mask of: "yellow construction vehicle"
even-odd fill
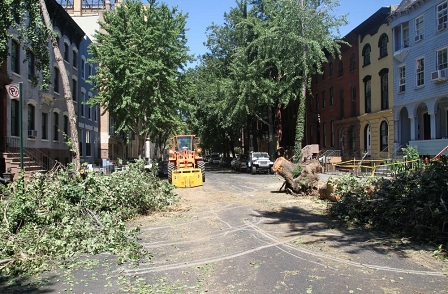
[[[168,181],[177,187],[192,187],[201,186],[205,180],[205,164],[201,156],[202,149],[199,146],[200,142],[200,138],[194,135],[178,135],[168,140],[169,156],[168,169]]]

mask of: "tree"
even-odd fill
[[[239,102],[244,105],[254,105],[253,96],[258,106],[267,107],[270,145],[273,146],[273,121],[272,108],[278,104],[287,105],[292,101],[299,100],[299,108],[297,116],[295,146],[296,155],[295,160],[300,160],[301,144],[303,138],[305,118],[305,95],[307,88],[310,74],[320,72],[321,64],[327,61],[325,53],[328,52],[335,55],[340,53],[340,47],[342,43],[335,34],[340,26],[346,23],[344,16],[340,17],[332,15],[333,9],[340,4],[337,0],[254,0],[252,8],[247,19],[242,22],[241,26],[250,27],[253,32],[253,38],[244,46],[239,47],[234,65],[234,74],[237,80],[248,80],[248,82],[239,84],[244,87],[241,91],[252,93],[252,96],[240,95],[240,99],[249,99]],[[244,71],[240,70],[243,65],[247,69]],[[250,110],[256,110],[256,107],[249,107]]]
[[[78,172],[80,168],[79,147],[78,136],[77,119],[73,103],[69,80],[63,59],[59,48],[57,45],[56,36],[54,33],[51,20],[47,8],[47,2],[44,0],[35,1],[29,0],[5,0],[0,3],[0,29],[2,36],[0,39],[0,63],[4,60],[9,52],[8,47],[8,37],[10,37],[8,30],[12,28],[17,30],[22,45],[28,48],[32,51],[35,57],[35,61],[36,69],[42,72],[43,76],[42,87],[47,88],[50,78],[50,53],[47,46],[42,46],[42,44],[48,44],[49,39],[51,41],[53,52],[61,74],[64,96],[66,102],[70,124],[70,134],[73,168],[74,172]]]
[[[149,6],[145,5],[138,1],[129,1],[104,14],[104,21],[99,23],[101,30],[96,32],[95,37],[97,41],[89,47],[92,58],[87,62],[100,64],[99,69],[92,78],[100,94],[89,101],[91,105],[100,105],[119,124],[115,126],[117,131],[133,132],[137,135],[139,151],[142,152],[145,140],[151,136],[157,136],[157,132],[174,127],[181,119],[181,109],[183,105],[183,90],[182,70],[187,61],[193,60],[187,53],[185,30],[186,16],[178,12],[176,8],[171,9],[165,4],[159,5],[156,1],[152,0]]]

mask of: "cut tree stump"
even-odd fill
[[[291,162],[283,157],[279,157],[274,163],[273,167],[273,171],[282,176],[285,180],[284,186],[286,191],[291,194],[297,195],[304,194],[312,194],[318,191],[318,173],[322,171],[322,166],[318,160],[310,160],[298,165],[301,167],[301,173],[294,179],[294,171],[299,166]]]

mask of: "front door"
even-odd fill
[[[427,112],[423,114],[423,136],[424,140],[430,140],[431,138],[431,129],[430,120],[430,116]]]

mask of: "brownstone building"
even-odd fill
[[[358,49],[358,43],[356,31],[352,31],[342,39],[348,44],[341,46],[341,53],[340,57],[328,54],[328,62],[322,65],[321,69],[323,73],[314,75],[311,82],[311,88],[307,95],[307,99],[306,136],[306,144],[319,144],[321,153],[327,150],[340,150],[341,156],[348,158],[352,158],[359,154],[359,123],[357,117],[359,114],[359,106]]]

